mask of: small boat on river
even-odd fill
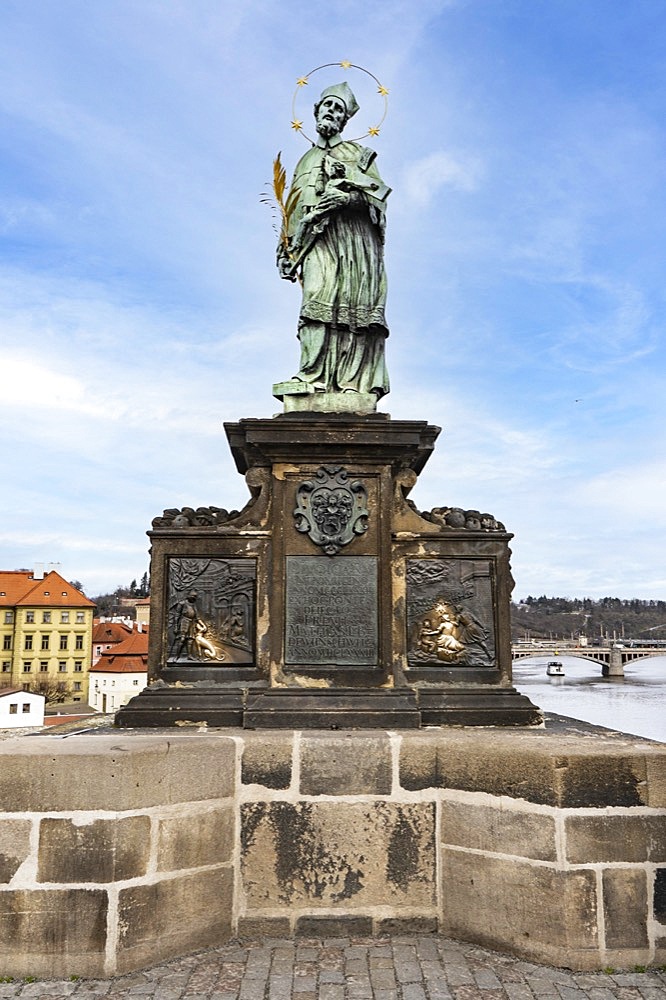
[[[546,675],[551,676],[560,677],[565,676],[565,671],[563,665],[561,661],[554,660],[548,662],[546,670]]]

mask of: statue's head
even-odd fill
[[[359,106],[353,93],[346,82],[327,87],[322,93],[319,100],[314,107],[314,111],[317,131],[325,138],[342,132],[347,122],[358,110]]]

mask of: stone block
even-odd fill
[[[464,731],[449,730],[438,733],[409,734],[402,737],[400,757],[400,783],[405,789],[448,788],[510,796],[541,804],[571,808],[617,806],[634,806],[646,804],[647,790],[645,756],[626,740],[599,735],[593,742],[577,734],[550,734],[541,730],[508,732],[504,730]]]
[[[555,838],[555,821],[553,816],[503,807],[443,800],[441,804],[440,840],[442,844],[554,862],[557,857]]]
[[[78,826],[70,819],[46,818],[41,820],[39,838],[38,881],[52,883],[91,882],[98,883],[113,882],[138,877],[145,874],[150,850],[150,819],[146,816],[134,816],[116,819],[101,819]]]
[[[307,795],[387,795],[391,793],[392,775],[391,746],[388,735],[364,734],[357,731],[332,735],[320,733],[302,735],[300,747],[300,792]]]
[[[78,737],[74,740],[58,740],[45,736],[0,741],[0,810],[6,812],[85,810],[125,811],[158,805],[227,797],[234,792],[236,743],[228,737],[181,734],[165,736],[127,735],[118,733],[111,736]],[[26,773],[30,773],[30,781],[25,780]]]
[[[657,749],[650,748],[645,754],[647,783],[647,793],[646,804],[653,808],[666,809],[666,765],[664,748],[661,746]]]
[[[119,934],[117,956],[117,973],[122,973],[166,960],[188,952],[221,944],[230,937],[233,896],[233,872],[228,868],[190,874],[160,881],[149,885],[139,885],[122,889],[119,894],[118,909]]]
[[[224,863],[231,859],[234,843],[234,814],[231,804],[223,807],[188,813],[188,815],[165,818],[159,821],[158,838],[157,867],[158,871],[180,870]]]
[[[373,929],[371,916],[316,916],[301,916],[297,918],[295,932],[297,936],[309,938],[342,938],[371,936]]]
[[[567,859],[573,863],[621,862],[630,863],[650,862],[657,863],[666,863],[666,816],[639,814],[632,815],[568,816],[565,821]]]
[[[270,938],[289,938],[291,934],[290,921],[288,917],[240,917],[238,923],[237,936],[243,940]]]
[[[9,883],[16,872],[28,855],[30,850],[30,843],[31,821],[21,819],[0,819],[0,883]]]
[[[446,936],[471,941],[498,950],[506,950],[536,961],[582,969],[597,968],[600,958],[597,926],[596,873],[592,871],[563,871],[549,866],[444,849],[441,853],[441,887],[443,910],[440,932]]]
[[[434,904],[435,874],[434,805],[428,803],[402,804],[385,802],[363,803],[312,802],[295,804],[284,802],[257,802],[241,806],[241,840],[243,881],[249,916],[253,908],[285,906],[329,909],[334,906],[358,909],[373,906],[424,908]]]
[[[602,878],[603,886],[603,905],[605,924],[605,942],[607,950],[630,949],[648,947],[647,927],[647,877],[644,869],[604,869]]]
[[[76,888],[64,890],[9,890],[0,893],[0,964],[3,974],[21,977],[28,975],[63,978],[74,973],[85,976],[103,976],[106,940],[107,894],[105,890]]]
[[[241,771],[243,784],[255,784],[280,791],[289,788],[292,774],[293,734],[267,734],[263,732],[257,734],[248,733],[245,737],[245,743],[242,754]]]

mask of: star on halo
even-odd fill
[[[378,88],[378,93],[383,96],[387,96],[389,92],[387,88],[380,84]]]
[[[379,135],[380,131],[380,127],[369,127],[368,130],[368,135],[372,136],[376,136]]]
[[[350,61],[344,60],[345,61],[341,61],[340,66],[344,69],[348,69],[352,67],[352,63]]]
[[[304,86],[308,84],[308,80],[307,76],[302,77],[298,78],[296,82],[298,87],[300,87]]]
[[[303,122],[299,120],[296,119],[291,121],[291,128],[299,132],[302,128]]]

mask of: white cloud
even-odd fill
[[[433,200],[441,188],[446,187],[456,190],[467,192],[475,190],[479,183],[482,173],[481,165],[478,159],[466,154],[455,154],[440,150],[407,165],[404,171],[403,184],[406,195],[415,204],[420,207],[425,207]]]

